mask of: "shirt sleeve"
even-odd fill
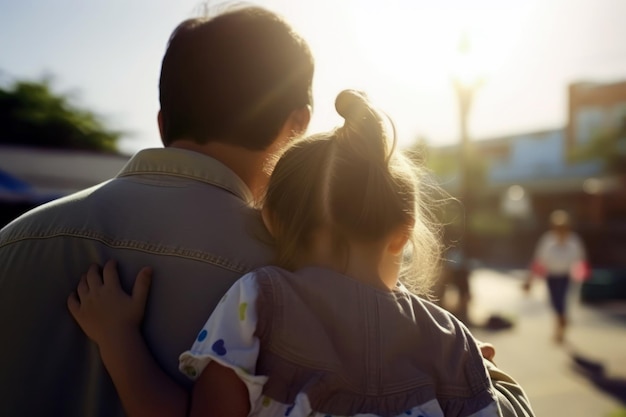
[[[542,235],[537,244],[534,252],[533,261],[535,262],[544,263],[545,261],[546,253],[549,246],[550,240],[551,235],[547,232]]]
[[[577,262],[578,261],[586,261],[586,253],[585,248],[581,239],[578,235],[574,234],[572,234],[572,240],[574,245],[576,257]]]
[[[255,334],[257,322],[256,301],[258,297],[258,286],[253,271],[239,279],[223,297],[199,333],[191,349],[181,354],[179,358],[179,370],[193,380],[197,379],[205,368],[211,361],[215,361],[224,366],[234,370],[246,385],[249,393],[251,404],[255,403],[260,396],[263,385],[267,378],[263,376],[256,376],[256,363],[259,351],[259,341]]]

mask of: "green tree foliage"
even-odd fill
[[[435,210],[437,219],[440,223],[446,225],[449,240],[453,241],[458,239],[464,233],[460,230],[470,226],[473,232],[482,236],[501,234],[509,228],[508,220],[500,216],[494,216],[495,212],[488,207],[483,207],[483,195],[487,192],[488,182],[487,178],[488,166],[488,160],[480,155],[480,150],[476,144],[471,143],[467,153],[467,170],[464,169],[460,145],[433,147],[428,145],[424,139],[418,139],[414,145],[408,149],[408,155],[417,163],[426,167],[433,174],[433,180],[441,186],[446,194],[439,197],[438,205]],[[468,183],[462,182],[462,175],[468,175]],[[460,186],[468,187],[465,194],[461,192]],[[462,201],[464,197],[468,200],[471,196],[471,201]]]
[[[53,92],[48,80],[38,82],[26,81],[17,81],[5,88],[0,85],[0,144],[6,144],[50,148],[74,149],[113,152],[117,151],[117,142],[121,136],[121,132],[113,131],[106,128],[100,118],[92,112],[75,106],[67,95],[60,94]]]
[[[474,146],[470,146],[467,157],[468,161],[467,171],[462,171],[463,167],[461,152],[458,146],[436,147],[432,147],[428,148],[418,144],[416,146],[422,156],[422,163],[439,178],[445,188],[452,183],[453,185],[451,192],[455,193],[459,193],[458,186],[462,175],[467,174],[469,177],[469,185],[474,192],[481,192],[485,189],[487,181],[487,161],[481,157],[479,151]]]

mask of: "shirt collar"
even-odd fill
[[[118,175],[118,177],[147,174],[177,176],[200,181],[222,188],[232,193],[251,205],[253,201],[252,193],[248,187],[231,169],[212,157],[193,151],[175,148],[142,149],[132,157]]]

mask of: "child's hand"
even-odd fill
[[[104,343],[119,341],[128,332],[138,331],[143,316],[151,279],[151,269],[147,267],[142,269],[137,276],[133,289],[132,296],[125,293],[120,284],[115,261],[110,261],[105,264],[101,275],[98,265],[92,265],[87,273],[82,276],[76,291],[70,295],[67,301],[68,307],[72,315],[88,337],[100,346]]]
[[[483,357],[484,358],[493,363],[496,352],[495,353],[495,348],[491,343],[483,342],[479,340],[476,340],[477,343],[480,351]]]

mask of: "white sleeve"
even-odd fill
[[[582,241],[578,235],[574,234],[572,234],[572,241],[573,241],[576,253],[576,257],[577,261],[586,261],[586,252]]]
[[[198,335],[191,349],[181,354],[179,358],[179,370],[194,381],[211,361],[215,361],[224,366],[233,369],[246,385],[249,393],[251,404],[254,404],[261,394],[262,387],[267,378],[263,376],[255,376],[256,364],[259,351],[259,341],[255,334],[257,322],[256,301],[258,297],[258,288],[253,271],[239,279],[229,290],[221,300]]]

